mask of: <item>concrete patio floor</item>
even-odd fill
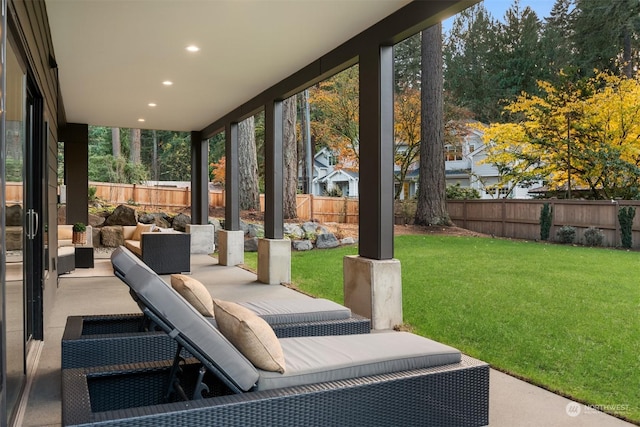
[[[127,286],[114,276],[108,277],[60,277],[55,307],[46,320],[45,342],[33,351],[36,363],[33,381],[28,385],[29,397],[19,416],[19,426],[61,426],[61,403],[60,376],[61,341],[67,317],[71,315],[123,313],[137,313],[139,309],[129,295]],[[574,403],[567,399],[491,369],[490,380],[490,426],[497,427],[538,426],[568,426],[619,427],[632,425],[614,417]],[[192,255],[191,264],[193,277],[203,282],[215,297],[232,301],[259,299],[303,299],[309,297],[283,286],[257,283],[255,274],[239,268],[218,265],[217,260],[206,255]],[[169,280],[168,274],[164,279]]]

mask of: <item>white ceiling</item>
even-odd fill
[[[115,127],[158,129],[182,131],[200,130],[222,116],[310,63],[407,4],[410,0],[55,0],[46,0],[62,94],[68,122]],[[187,52],[185,48],[193,43],[202,49],[196,53]],[[168,88],[162,85],[165,79],[175,83]],[[148,107],[149,102],[157,103],[156,107]]]

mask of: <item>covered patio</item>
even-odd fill
[[[29,387],[29,396],[21,413],[21,425],[27,427],[61,425],[61,350],[60,343],[68,315],[140,313],[139,308],[130,296],[126,285],[114,276],[89,277],[92,271],[81,271],[76,274],[61,276],[59,292],[59,302],[53,312],[46,333],[49,338],[39,349],[39,362]],[[586,413],[583,406],[582,414],[574,417],[567,414],[567,405],[571,404],[570,400],[494,370],[490,372],[490,390],[489,425],[493,427],[534,426],[547,425],[551,426],[620,427],[630,424],[595,410]],[[204,283],[210,292],[220,298],[235,301],[258,298],[287,299],[308,299],[309,297],[284,286],[265,286],[257,281],[256,274],[236,266],[222,266],[213,258],[207,255],[194,255],[192,259],[192,276]],[[97,266],[98,270],[104,271],[104,267]],[[169,281],[168,275],[162,278]],[[104,260],[97,260],[99,265]]]
[[[475,0],[298,1],[137,1],[9,0],[2,29],[21,72],[15,82],[28,82],[30,113],[34,115],[28,140],[40,154],[37,174],[25,177],[28,186],[42,187],[32,203],[48,224],[56,224],[57,144],[64,141],[67,223],[88,222],[88,125],[189,131],[191,135],[192,224],[208,222],[208,138],[223,131],[226,143],[226,209],[218,260],[204,254],[191,257],[191,273],[219,298],[234,301],[263,297],[301,300],[310,298],[279,284],[290,280],[290,243],[283,234],[283,100],[357,62],[360,74],[360,149],[359,198],[361,217],[358,255],[345,261],[345,303],[356,313],[371,319],[373,332],[383,334],[402,322],[402,280],[399,261],[393,258],[393,45],[479,1]],[[15,391],[23,393],[15,407],[3,407],[1,425],[50,426],[61,425],[61,340],[68,316],[140,312],[123,282],[112,275],[56,275],[57,254],[44,252],[44,246],[55,247],[57,236],[54,226],[46,237],[35,230],[34,258],[25,257],[25,272],[37,271],[32,283],[25,279],[23,304],[34,320],[29,331],[22,330],[26,371]],[[243,263],[238,199],[239,187],[238,123],[262,110],[265,114],[265,238],[260,240],[258,268],[256,274],[237,267]],[[578,418],[567,413],[568,400],[491,371],[490,425],[625,425],[618,420],[596,412]],[[8,91],[21,96],[28,88],[16,85]],[[3,340],[4,359],[11,350]]]

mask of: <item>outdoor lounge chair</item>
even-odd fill
[[[451,347],[408,333],[394,332],[374,334],[273,339],[283,356],[284,373],[256,368],[254,357],[230,330],[223,334],[171,288],[160,284],[152,271],[124,249],[119,249],[111,256],[117,275],[127,282],[144,304],[145,313],[195,358],[185,361],[177,356],[173,361],[62,370],[62,413],[64,425],[167,426],[171,425],[304,426],[378,426],[401,425],[476,426],[488,424],[489,367],[486,363],[464,356]],[[236,325],[253,323],[254,319],[238,312],[237,317],[244,319]],[[216,312],[221,328],[226,320]]]
[[[115,314],[111,315],[68,316],[62,340],[62,350],[61,365],[63,369],[170,359],[174,357],[177,343],[163,331],[153,327],[148,317],[143,314]],[[370,332],[370,320],[352,313],[348,308],[327,299],[310,299],[249,301],[238,303],[257,314],[269,323],[279,338],[308,336],[361,334]],[[208,318],[211,323],[215,324],[214,318]],[[137,299],[135,292],[131,291],[133,298]],[[210,296],[201,284],[203,292]]]

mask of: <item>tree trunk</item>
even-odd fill
[[[119,158],[121,155],[120,128],[113,128],[111,129],[112,135],[112,154],[114,158]]]
[[[157,131],[153,130],[153,143],[152,164],[153,176],[153,180],[158,181],[158,142]]]
[[[451,223],[446,207],[446,193],[444,151],[443,69],[442,46],[442,25],[439,23],[422,32],[422,45],[421,49],[422,65],[421,123],[420,168],[417,207],[415,217],[415,223],[419,225],[450,225]]]
[[[296,197],[298,185],[298,156],[296,132],[296,95],[283,101],[283,170],[283,179],[284,183],[283,200],[283,214],[284,218],[289,219],[297,218],[297,202]]]
[[[313,151],[311,142],[310,119],[309,90],[308,89],[301,92],[302,113],[301,128],[301,132],[302,136],[301,141],[303,147],[298,153],[304,153],[303,168],[304,194],[312,194],[313,166]]]
[[[141,160],[140,161],[141,143],[141,129],[131,129],[131,137],[130,158],[130,162],[134,164],[140,164]]]
[[[251,210],[260,211],[260,206],[258,180],[258,171],[256,147],[255,134],[255,120],[253,116],[238,124],[238,149],[239,171],[239,206],[241,210]]]

